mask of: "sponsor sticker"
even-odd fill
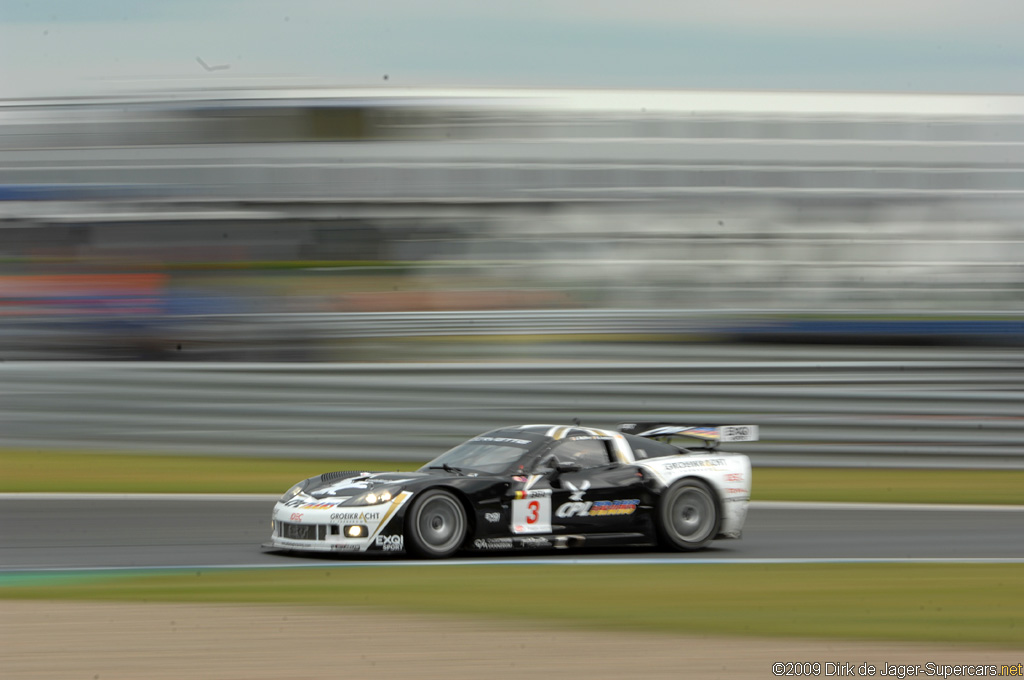
[[[521,549],[536,549],[549,548],[552,544],[549,540],[540,537],[524,536],[520,537],[508,537],[477,539],[473,541],[473,548],[481,550],[510,550],[518,548]]]
[[[551,533],[551,489],[532,491],[517,491],[512,504],[512,515],[511,520],[514,533],[520,534],[527,533]]]
[[[683,460],[668,462],[661,465],[662,469],[667,472],[691,470],[696,469],[715,469],[726,465],[725,459],[719,458],[714,458],[710,459]]]
[[[639,499],[624,500],[577,501],[565,503],[559,506],[555,513],[559,518],[588,517],[604,517],[630,515],[634,513],[639,504]]]
[[[342,544],[335,544],[331,546],[331,549],[335,551],[350,552],[357,552],[360,550],[360,546],[355,544],[346,543]]]
[[[378,535],[374,542],[375,546],[376,546],[384,551],[400,551],[404,550],[404,537],[401,535]]]
[[[365,522],[374,522],[379,520],[381,516],[381,511],[371,512],[344,512],[332,513],[330,516],[330,522],[344,522],[348,521]]]
[[[475,442],[482,442],[505,443],[525,446],[531,443],[530,440],[519,439],[515,438],[489,437],[478,437],[471,440]]]
[[[752,425],[739,425],[735,426],[721,426],[721,442],[742,442],[757,441],[759,437],[758,426]]]

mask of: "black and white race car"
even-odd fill
[[[746,455],[718,451],[718,443],[757,441],[757,426],[699,426],[662,422],[621,424],[617,431],[570,425],[525,425],[497,429],[473,438],[444,453],[416,472],[331,472],[302,481],[289,489],[273,508],[271,540],[262,547],[270,551],[375,552],[406,552],[421,558],[445,558],[461,550],[484,551],[615,545],[658,545],[677,550],[697,550],[716,538],[740,538],[750,497],[751,465]],[[676,445],[680,439],[695,446],[686,449]]]

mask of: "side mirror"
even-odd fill
[[[582,466],[578,463],[572,462],[565,462],[563,463],[558,463],[555,467],[556,471],[561,474],[567,473],[578,472],[582,470]]]

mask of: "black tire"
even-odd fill
[[[721,518],[714,492],[706,483],[697,479],[686,479],[675,483],[664,492],[659,500],[657,517],[659,534],[665,547],[682,551],[698,550],[707,546],[720,531]]]
[[[413,500],[406,518],[406,546],[410,553],[422,558],[435,559],[449,557],[461,548],[467,533],[468,525],[465,511],[460,501],[450,492],[439,489],[432,489],[421,494]]]

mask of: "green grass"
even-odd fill
[[[293,482],[324,472],[336,470],[415,470],[421,463],[402,462],[245,458],[103,453],[0,449],[0,492],[283,493]],[[800,468],[754,468],[753,499],[758,500],[998,504],[1024,504],[1024,471]]]
[[[282,493],[294,483],[311,476],[334,470],[415,470],[422,463],[396,463],[377,461],[334,461],[330,460],[245,458],[103,453],[0,449],[0,468],[4,471],[0,481],[0,492],[207,493]]]
[[[945,470],[899,469],[811,468],[755,468],[753,476],[753,498],[758,500],[853,502],[988,504],[1024,505],[1024,470]]]
[[[181,602],[268,603],[322,605],[530,621],[582,629],[767,636],[975,643],[1024,648],[1024,572],[1019,565],[979,564],[678,565],[499,565],[395,567],[340,566],[335,563],[303,569],[243,570],[211,570],[47,583],[16,583],[0,588],[1,598]]]

